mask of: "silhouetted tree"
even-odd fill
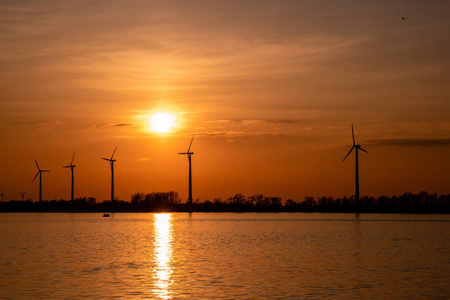
[[[129,202],[117,199],[113,202],[106,200],[99,203],[92,197],[81,197],[67,201],[62,199],[38,202],[12,200],[5,202],[0,202],[0,212],[7,212],[96,212],[141,212],[164,211],[190,211],[185,203],[181,203],[181,200],[177,192],[172,191],[168,192],[138,193],[132,195]],[[321,197],[317,201],[312,197],[307,197],[300,203],[290,199],[286,200],[284,206],[280,197],[268,197],[258,194],[246,197],[240,193],[223,201],[219,198],[215,198],[212,202],[208,200],[201,202],[198,198],[189,209],[193,211],[234,211],[275,212],[281,211],[320,212],[355,212],[355,204],[353,196],[334,199],[330,197]],[[426,192],[421,192],[417,194],[409,193],[391,197],[381,196],[377,198],[366,196],[360,197],[360,208],[362,212],[421,213],[450,213],[450,194],[444,195],[430,194]]]

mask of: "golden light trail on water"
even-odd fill
[[[155,250],[154,248],[156,266],[154,270],[155,286],[154,292],[158,298],[165,299],[171,299],[171,294],[170,290],[171,284],[171,276],[172,270],[171,266],[172,252],[172,247],[171,214],[155,214],[154,217],[155,239],[154,244]]]

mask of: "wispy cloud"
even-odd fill
[[[387,146],[416,147],[431,147],[446,146],[450,146],[450,138],[389,138],[387,139],[378,139],[366,140],[366,144],[374,145]]]
[[[65,123],[60,121],[49,122],[41,121],[37,123],[38,126],[53,125],[65,125]]]
[[[129,135],[124,135],[120,136],[116,136],[113,138],[118,139],[135,139],[136,137],[137,136]]]
[[[273,136],[280,135],[279,133],[267,132],[254,132],[234,131],[214,131],[212,132],[199,133],[195,135],[198,136],[219,137],[240,137],[259,136]]]
[[[132,126],[135,124],[131,123],[103,123],[101,124],[91,125],[91,128],[102,128],[119,127]]]
[[[220,120],[216,120],[212,121],[209,122],[220,123],[237,123],[246,125],[251,124],[287,124],[294,123],[294,121],[282,120],[275,120],[267,119],[269,120],[259,119],[224,119]]]
[[[125,126],[131,126],[134,124],[130,123],[120,123],[112,125],[118,127]]]
[[[234,138],[247,137],[272,136],[276,136],[290,132],[285,126],[289,126],[290,124],[295,123],[294,121],[279,119],[265,119],[220,119],[205,121],[203,126],[197,128],[196,135],[208,137],[226,137],[231,139],[229,140],[234,140]]]
[[[138,157],[138,162],[143,163],[148,162],[152,160],[153,160],[153,158],[143,157],[139,158]]]
[[[284,124],[295,123],[292,121],[285,120],[267,119],[244,119],[242,120],[233,120],[236,122],[240,123],[244,125],[261,124]]]
[[[221,119],[217,120],[209,121],[210,123],[227,124],[248,125],[259,125],[278,124],[290,124],[295,123],[294,121],[290,120],[268,119]]]

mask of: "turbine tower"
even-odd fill
[[[111,202],[114,202],[114,162],[116,161],[113,157],[117,148],[117,146],[116,146],[110,159],[106,158],[102,158],[102,159],[110,162],[111,170]]]
[[[348,157],[351,152],[355,149],[355,160],[356,158],[355,167],[355,197],[356,201],[357,215],[359,212],[359,177],[358,158],[358,150],[368,153],[367,151],[361,148],[361,146],[356,144],[354,135],[353,124],[352,125],[352,130],[353,146],[348,153],[344,158],[342,162]]]
[[[1,202],[4,202],[4,199],[3,186],[0,194],[1,200]]]
[[[22,199],[22,203],[24,201],[24,197],[27,192],[22,192],[18,191],[21,195]]]
[[[48,170],[42,170],[40,169],[38,164],[35,158],[35,162],[38,169],[38,171],[36,175],[33,180],[33,183],[38,176],[39,176],[39,202],[42,202],[42,172],[51,172]]]
[[[187,152],[182,153],[178,153],[178,154],[187,155],[189,163],[189,194],[188,203],[190,207],[192,204],[192,183],[191,166],[191,155],[195,153],[191,152],[190,153],[190,149],[193,141],[194,135],[192,138]]]
[[[73,202],[74,198],[74,174],[73,170],[75,166],[73,163],[75,153],[74,152],[70,165],[62,167],[65,168],[70,168],[71,170],[71,199]]]

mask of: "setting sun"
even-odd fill
[[[160,112],[152,115],[149,120],[150,124],[150,130],[154,132],[161,133],[165,133],[169,132],[174,125],[175,118],[172,114]]]

